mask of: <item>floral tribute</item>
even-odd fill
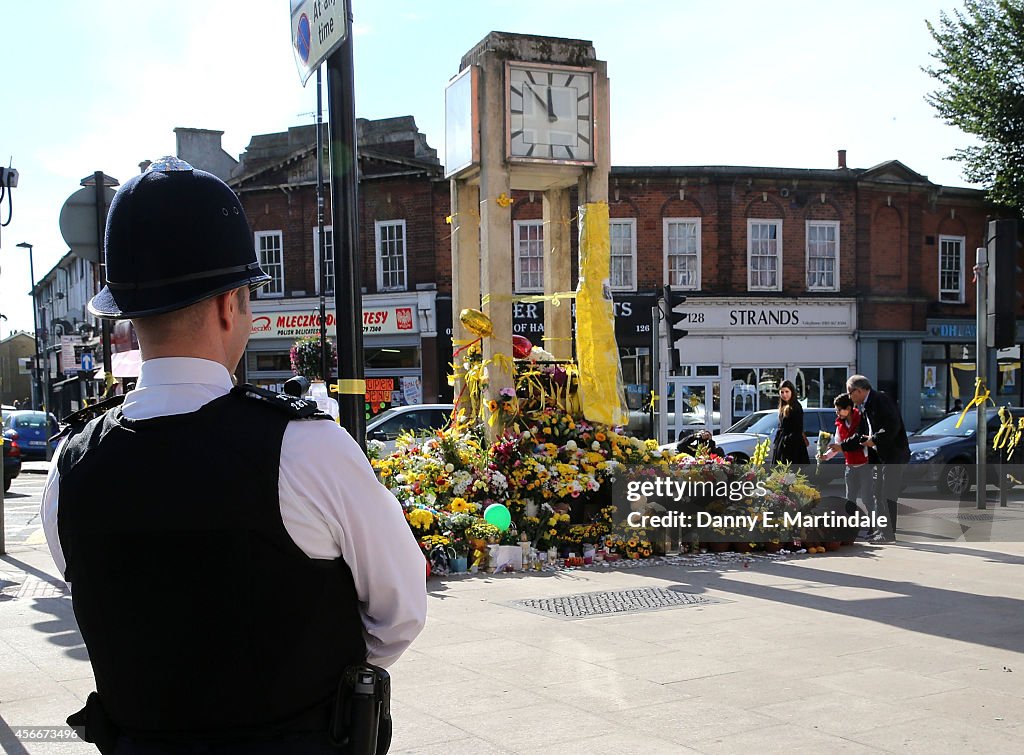
[[[380,457],[380,447],[371,442],[370,460],[381,481],[399,499],[411,528],[429,559],[439,552],[482,568],[487,566],[492,546],[522,546],[524,568],[538,555],[539,560],[572,554],[578,558],[641,559],[665,553],[664,538],[651,530],[630,526],[626,516],[637,508],[624,501],[612,502],[612,483],[617,479],[672,478],[689,482],[727,483],[760,480],[765,495],[734,500],[716,497],[703,502],[708,511],[733,514],[744,513],[809,511],[821,497],[803,475],[782,466],[772,470],[755,463],[740,466],[701,447],[695,456],[660,450],[656,441],[628,437],[618,429],[593,423],[579,416],[573,365],[555,364],[535,347],[529,359],[516,360],[516,388],[499,394],[500,399],[484,413],[479,405],[481,392],[476,389],[471,418],[456,415],[446,428],[426,436],[403,435],[392,455]],[[485,521],[484,512],[495,503],[507,507],[512,524],[505,532]],[[487,418],[501,413],[505,431],[491,443],[486,442]],[[775,538],[759,537],[759,546],[771,550],[771,543],[790,542],[800,533],[780,529]],[[751,535],[722,528],[715,534],[740,542]],[[464,371],[473,371],[473,347],[465,355]],[[704,547],[696,543],[685,543],[683,548]]]

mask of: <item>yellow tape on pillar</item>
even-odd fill
[[[576,300],[576,326],[579,373],[579,397],[583,415],[589,420],[609,425],[626,425],[628,416],[614,327],[614,307],[610,296],[606,296],[610,271],[609,209],[606,202],[586,204],[580,211],[580,272]]]

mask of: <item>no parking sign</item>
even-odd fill
[[[328,56],[332,53],[347,39],[349,32],[349,0],[291,0],[291,27],[293,50],[303,86],[310,76]]]

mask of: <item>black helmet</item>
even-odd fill
[[[219,178],[174,157],[166,157],[152,164],[146,172],[127,181],[117,192],[110,207],[106,223],[105,252],[107,285],[89,302],[89,310],[98,317],[115,319],[153,315],[172,311],[244,285],[257,286],[272,280],[259,265],[247,219],[236,194]]]

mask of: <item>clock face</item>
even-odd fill
[[[508,141],[508,157],[550,161],[593,162],[593,113],[592,74],[590,70],[531,65],[509,64],[507,73]]]

